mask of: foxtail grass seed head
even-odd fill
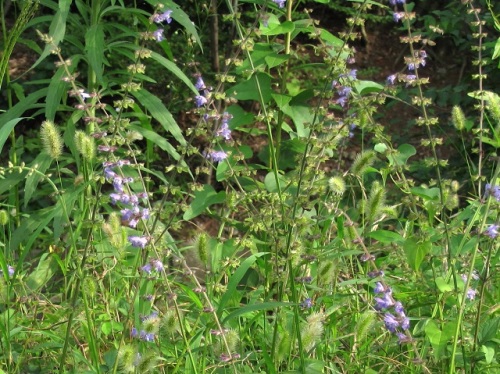
[[[500,96],[495,93],[487,91],[486,93],[485,91],[486,101],[487,103],[486,108],[488,112],[492,118],[494,123],[492,124],[496,127],[500,126]]]
[[[306,324],[302,327],[301,334],[302,342],[304,347],[306,351],[312,350],[320,340],[324,330],[323,323],[324,317],[322,313],[316,312],[318,313],[313,313],[307,317]]]
[[[208,235],[205,233],[201,233],[199,234],[198,234],[194,241],[194,249],[200,261],[206,266],[208,266]]]
[[[373,163],[375,161],[375,157],[376,157],[374,152],[370,150],[371,151],[366,151],[358,155],[353,163],[351,167],[351,171],[355,176],[360,177],[364,174]]]
[[[1,211],[0,209],[0,226],[4,226],[8,224],[9,222],[9,213],[7,211],[2,209]]]
[[[460,131],[464,130],[466,128],[465,125],[466,119],[464,114],[462,110],[459,106],[454,106],[452,110],[452,122],[456,129]]]
[[[346,186],[345,182],[343,178],[339,176],[334,176],[328,180],[328,186],[331,191],[336,195],[340,196],[344,194],[346,190]]]
[[[169,335],[172,335],[176,334],[179,330],[179,322],[177,314],[174,310],[167,310],[164,314],[161,325],[161,331],[164,332]]]
[[[280,335],[279,340],[277,345],[277,349],[275,353],[277,362],[282,362],[288,358],[291,350],[291,342],[290,335],[288,331],[285,331],[281,334]]]
[[[355,336],[356,342],[360,342],[364,340],[375,323],[377,319],[377,313],[371,310],[367,310],[360,315],[356,324],[355,331]]]
[[[95,139],[87,134],[83,131],[80,130],[75,133],[74,141],[77,149],[84,159],[89,161],[95,158],[96,154],[96,148]]]
[[[385,190],[381,184],[377,182],[374,182],[371,187],[371,191],[366,208],[366,214],[370,222],[375,221],[380,215],[384,207],[385,201]]]
[[[8,300],[8,296],[7,285],[4,278],[2,277],[0,277],[0,303],[2,304],[6,304]]]
[[[89,277],[86,277],[82,283],[82,290],[85,294],[91,298],[95,298],[97,290],[97,286],[96,282],[93,278]]]
[[[108,221],[103,224],[103,230],[112,246],[118,249],[120,249],[124,247],[126,243],[126,235],[121,223],[121,218],[118,212],[112,212],[109,216]]]
[[[156,367],[158,360],[158,354],[155,352],[151,350],[147,352],[140,358],[139,362],[136,362],[137,369],[137,373],[149,373],[153,371]]]
[[[62,138],[58,129],[55,124],[51,121],[44,121],[41,126],[40,132],[40,136],[42,141],[43,148],[48,155],[54,160],[58,160],[62,154],[63,147],[63,143]]]
[[[121,370],[126,373],[132,373],[135,371],[135,367],[137,363],[137,356],[138,354],[134,348],[130,345],[123,345],[118,352],[118,365]]]

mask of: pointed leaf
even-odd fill
[[[183,219],[188,220],[192,219],[205,211],[205,210],[212,205],[221,203],[225,201],[226,195],[225,191],[216,192],[213,187],[209,185],[205,185],[202,191],[198,191],[194,193],[194,198],[189,207],[184,214]]]
[[[85,50],[88,64],[91,66],[94,73],[96,77],[96,82],[103,82],[104,48],[105,50],[104,34],[103,25],[100,23],[91,26],[87,31],[85,35]]]

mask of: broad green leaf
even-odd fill
[[[499,347],[498,346],[498,342],[497,344],[486,345],[482,345],[480,350],[484,353],[485,357],[485,361],[487,364],[491,364],[495,356],[495,346]]]
[[[440,192],[439,188],[435,187],[431,188],[419,187],[412,187],[411,189],[411,193],[416,196],[418,196],[426,200],[436,201],[439,200],[440,196]]]
[[[289,21],[286,21],[278,25],[267,25],[270,27],[266,28],[263,28],[261,31],[262,34],[268,36],[284,34],[292,32],[295,28],[295,26],[293,22]]]
[[[159,63],[167,69],[187,85],[187,86],[195,95],[199,94],[197,90],[191,80],[178,68],[176,64],[157,53],[152,51],[151,58]]]
[[[35,292],[39,290],[48,283],[55,274],[58,267],[57,263],[51,255],[47,253],[44,253],[39,260],[37,268],[33,271],[30,274],[26,280],[25,283],[27,287],[31,292]]]
[[[454,290],[453,285],[449,282],[448,282],[442,277],[436,277],[435,281],[436,285],[441,293],[450,292]]]
[[[387,151],[388,147],[383,143],[378,143],[374,146],[374,150],[379,153],[385,153]]]
[[[415,147],[409,144],[403,144],[399,146],[397,150],[397,154],[393,155],[389,155],[387,156],[389,160],[391,165],[402,166],[404,166],[409,158],[417,153]]]
[[[478,336],[478,340],[479,344],[485,344],[494,340],[494,339],[499,337],[500,329],[500,317],[495,317],[481,323],[479,332]]]
[[[205,211],[209,207],[215,204],[219,204],[225,201],[226,193],[223,191],[216,192],[213,187],[209,185],[205,185],[203,190],[195,192],[194,198],[189,207],[183,215],[183,219],[187,221],[194,218]]]
[[[7,123],[3,123],[0,127],[0,152],[1,152],[6,141],[9,137],[14,128],[21,120],[25,119],[25,117],[20,117],[22,118],[18,118],[8,121]]]
[[[421,265],[424,258],[430,251],[432,247],[432,243],[429,241],[418,242],[415,238],[409,238],[404,241],[403,248],[406,255],[409,266],[415,271],[418,271]]]
[[[85,50],[88,64],[91,66],[97,82],[103,82],[103,76],[104,54],[105,47],[104,32],[103,26],[100,22],[91,26],[87,31],[85,35]]]
[[[177,152],[174,146],[173,146],[164,138],[155,132],[153,131],[147,130],[141,127],[134,125],[130,125],[129,128],[140,133],[145,138],[149,140],[155,144],[160,148],[172,156],[175,160],[179,160],[180,156]]]
[[[239,100],[253,100],[261,103],[261,94],[264,104],[269,102],[271,98],[273,91],[271,87],[271,77],[264,73],[256,73],[247,80],[235,85],[231,88],[226,91],[226,95],[229,97],[233,97]]]
[[[104,322],[101,326],[101,330],[106,336],[109,335],[114,332],[119,332],[123,331],[123,324],[115,321],[106,321],[108,322]]]
[[[375,92],[379,92],[383,90],[384,86],[376,82],[368,81],[361,80],[356,82],[354,85],[355,90],[361,95],[364,95]]]
[[[150,113],[163,127],[167,132],[171,133],[178,142],[182,145],[186,145],[186,141],[183,136],[182,132],[172,115],[158,97],[152,94],[148,91],[144,89],[139,90],[131,92],[136,98]]]
[[[32,173],[27,176],[25,186],[24,207],[26,208],[31,198],[39,183],[45,176],[45,172],[50,165],[52,160],[50,156],[46,152],[41,152],[34,160],[31,165],[32,168],[37,168],[35,169],[41,173]]]
[[[274,53],[273,54],[266,56],[265,57],[265,61],[267,65],[269,68],[273,68],[280,65],[285,62],[288,61],[289,57],[288,55],[281,55]]]
[[[268,192],[278,192],[278,186],[275,175],[273,172],[269,172],[266,176],[264,180],[264,184]],[[280,190],[283,191],[288,182],[286,177],[282,174],[278,174],[278,178]]]
[[[230,320],[243,315],[257,311],[274,310],[281,307],[290,307],[294,304],[287,302],[275,302],[266,302],[258,304],[253,304],[238,308],[234,311],[227,315],[222,321],[222,324]]]
[[[446,348],[448,337],[447,331],[445,332],[441,331],[438,325],[432,320],[428,320],[425,329],[425,333],[431,344],[433,348],[433,352],[435,360],[438,361],[443,358],[446,352]]]
[[[495,44],[493,54],[492,59],[496,59],[496,58],[500,57],[500,38],[498,38]]]
[[[404,242],[405,240],[406,239],[399,234],[398,233],[386,230],[377,230],[372,232],[367,235],[371,238],[376,240],[382,243],[395,243]]]
[[[217,313],[220,318],[225,306],[230,299],[233,298],[234,293],[237,291],[237,287],[241,280],[248,270],[255,262],[258,258],[267,254],[267,252],[261,252],[252,255],[248,257],[242,262],[238,268],[232,275],[229,279],[227,286],[226,291],[220,301],[218,306]]]

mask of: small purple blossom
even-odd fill
[[[207,104],[208,100],[204,96],[198,95],[194,97],[195,103],[195,105],[198,107],[200,107],[206,104]]]
[[[14,274],[15,272],[15,268],[13,266],[9,265],[7,267],[7,272],[10,279]],[[0,276],[3,275],[3,272],[0,268]]]
[[[286,0],[273,0],[273,2],[277,4],[280,7],[278,8],[283,8],[285,6],[286,2]]]
[[[400,20],[404,18],[405,14],[405,12],[394,12],[393,14],[393,18],[395,22],[399,22]]]
[[[391,74],[393,75],[389,75],[386,80],[387,84],[394,85],[396,80],[397,76],[396,74]]]
[[[195,84],[195,88],[199,91],[205,90],[206,89],[206,85],[205,85],[204,81],[201,76],[198,76],[197,80]]]
[[[150,261],[151,264],[157,272],[162,272],[164,270],[164,266],[162,262],[161,261],[157,259],[154,259]]]
[[[166,11],[160,14],[154,14],[152,17],[153,22],[157,23],[161,23],[166,21],[169,25],[170,24],[172,20],[171,18],[172,10],[166,10]]]
[[[152,270],[152,265],[149,263],[146,264],[140,268],[141,270],[142,271],[148,274],[149,275],[151,274]]]
[[[477,290],[472,288],[468,288],[466,295],[466,297],[470,300],[474,300],[478,292]]]
[[[222,151],[217,151],[214,150],[207,152],[205,155],[206,158],[214,162],[220,162],[224,160],[228,157],[228,154],[226,152]]]
[[[144,236],[128,236],[128,240],[132,246],[141,248],[145,248],[149,241],[149,238]]]
[[[499,231],[498,231],[500,226],[496,224],[491,224],[484,232],[484,234],[488,236],[493,239],[494,239],[499,235]]]
[[[308,309],[312,307],[312,302],[311,298],[307,298],[303,300],[300,305],[302,309]]]
[[[231,138],[231,131],[228,126],[227,122],[222,122],[220,127],[216,132],[216,136],[218,136],[222,137],[226,140],[230,140]]]
[[[485,185],[485,190],[484,197],[487,198],[490,196],[492,196],[497,200],[495,201],[500,202],[500,187],[496,185],[494,186],[493,186],[489,183]]]
[[[165,38],[163,34],[164,33],[164,29],[160,28],[153,32],[153,35],[154,39],[158,42],[162,42],[161,41],[165,40]]]
[[[381,293],[385,293],[386,289],[386,287],[380,282],[376,282],[376,285],[373,291],[377,294]]]
[[[395,316],[390,313],[386,313],[384,317],[385,326],[390,332],[395,333],[397,328],[399,327],[399,322]]]
[[[399,332],[397,332],[396,335],[398,337],[398,341],[400,345],[401,344],[407,343],[411,341],[411,338],[406,335],[406,334]]]
[[[397,301],[394,306],[394,308],[395,312],[399,315],[404,315],[404,308],[401,302]]]
[[[375,298],[376,305],[374,306],[376,310],[381,310],[389,308],[393,306],[394,304],[393,298],[392,297],[389,293],[385,293],[383,297],[381,298]]]

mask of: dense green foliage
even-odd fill
[[[26,0],[2,5],[0,141],[0,373],[499,373],[500,361],[499,211],[500,207],[500,100],[495,83],[500,64],[500,8],[491,1],[436,1],[214,0],[124,2],[119,0]],[[22,51],[32,60],[19,75],[13,73],[13,62]]]

